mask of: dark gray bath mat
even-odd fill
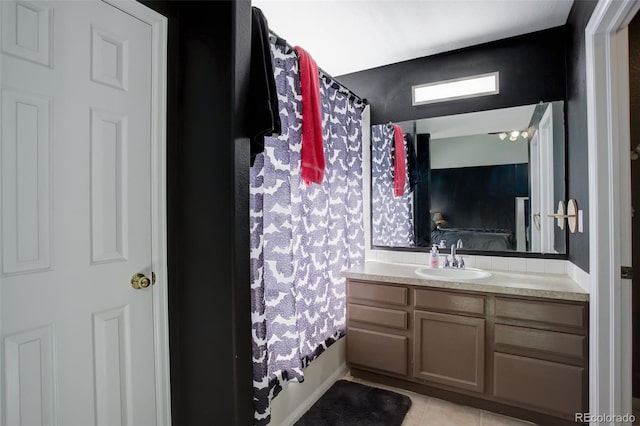
[[[344,380],[338,380],[293,426],[400,426],[411,405],[411,401],[409,397],[397,393]]]

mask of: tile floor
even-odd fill
[[[371,386],[389,390],[409,396],[412,401],[412,405],[405,418],[402,426],[536,426],[532,423],[461,405],[415,393],[405,390],[387,386],[355,378],[348,373],[343,379],[349,380]]]

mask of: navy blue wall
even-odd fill
[[[430,179],[431,208],[433,212],[441,212],[451,228],[486,228],[510,230],[515,236],[515,197],[527,196],[529,191],[529,174],[528,163],[516,164],[440,169],[432,169]]]
[[[574,1],[567,23],[568,31],[567,56],[567,100],[566,104],[567,132],[567,154],[568,184],[567,199],[573,198],[577,201],[579,208],[584,211],[583,221],[584,225],[584,233],[569,234],[569,260],[586,271],[589,271],[589,216],[588,205],[589,201],[588,172],[587,108],[585,40],[584,35],[585,28],[597,3],[595,0]]]

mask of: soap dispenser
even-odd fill
[[[438,246],[435,244],[433,244],[430,257],[430,262],[429,264],[431,268],[439,268],[439,257]]]

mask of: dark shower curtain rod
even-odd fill
[[[323,68],[318,67],[320,74],[331,83],[337,85],[339,89],[347,91],[352,97],[366,105],[368,102],[366,98],[362,98],[343,84],[341,83],[328,73],[322,69]],[[283,38],[273,31],[269,29],[269,33],[276,38],[276,41],[282,41],[288,48],[294,52],[296,52],[293,46],[290,44]]]

